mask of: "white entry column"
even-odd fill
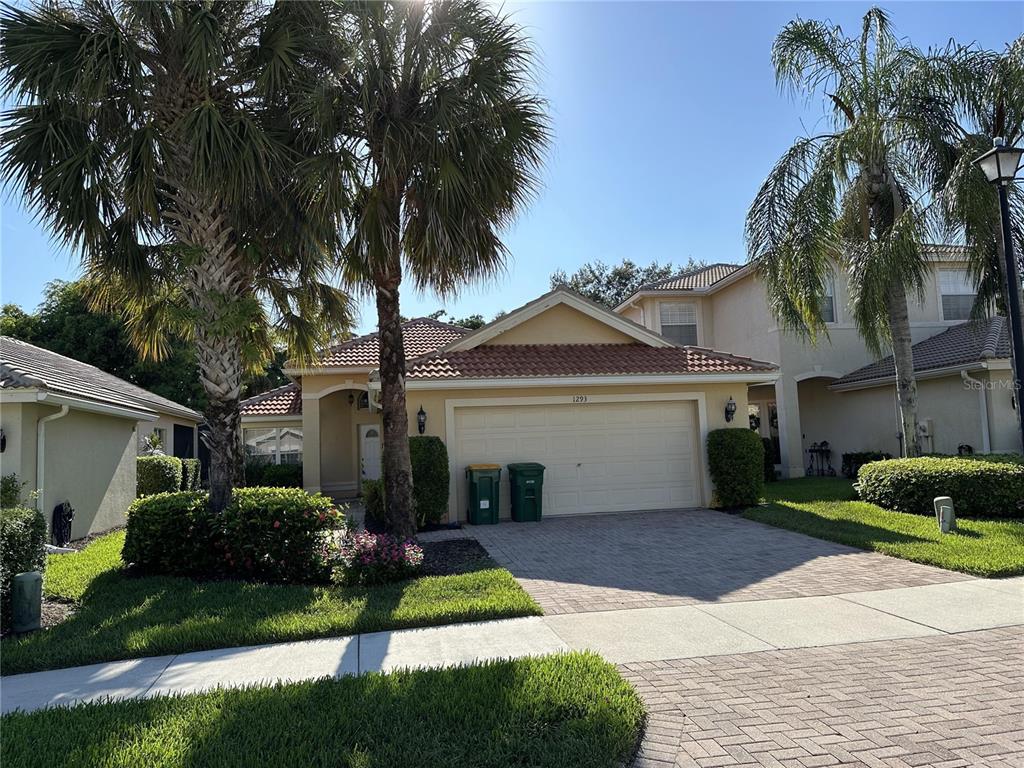
[[[802,443],[803,439],[800,422],[798,384],[790,377],[780,376],[775,383],[781,469],[782,476],[788,478],[804,477],[805,472]]]

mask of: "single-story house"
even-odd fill
[[[123,524],[126,510],[136,496],[136,462],[142,437],[155,429],[162,429],[178,455],[197,456],[197,428],[203,417],[198,412],[154,394],[92,366],[9,337],[0,337],[0,426],[4,432],[0,447],[0,475],[16,474],[27,492],[38,491],[37,505],[51,523],[54,506],[68,501],[76,512],[71,537],[79,538]]]
[[[747,428],[747,386],[772,383],[778,375],[776,364],[698,346],[684,346],[565,289],[557,289],[473,332],[429,319],[410,320],[403,327],[407,364],[407,399],[410,433],[416,435],[421,412],[424,432],[445,441],[451,465],[448,520],[464,520],[467,506],[465,472],[467,464],[536,461],[546,465],[543,502],[546,515],[699,507],[710,504],[713,490],[706,465],[705,436],[719,427]],[[242,402],[243,439],[247,453],[278,463],[302,460],[305,488],[337,495],[356,495],[362,480],[380,476],[381,424],[378,402],[378,338],[375,332],[335,345],[312,367],[286,369],[293,383]],[[509,516],[508,481],[502,483],[501,516]]]

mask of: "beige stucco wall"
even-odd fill
[[[986,382],[987,388],[985,395],[988,408],[991,446],[993,452],[1006,451],[1020,452],[1021,448],[1019,429],[1019,417],[1012,405],[1013,381],[1010,369],[973,374],[974,377]]]
[[[71,530],[74,539],[124,524],[126,509],[136,497],[137,424],[133,420],[71,409],[68,414],[45,424],[44,489],[36,504],[50,524],[54,505],[68,500],[77,513]],[[32,403],[3,403],[2,421],[8,440],[7,450],[0,457],[0,472],[8,474],[14,471],[25,484],[25,494],[38,488],[37,461],[37,419],[60,412],[56,407]]]
[[[630,343],[636,343],[634,338],[565,304],[558,304],[487,341],[485,345],[536,344]]]
[[[165,415],[161,415],[156,421],[148,422],[140,422],[138,426],[139,445],[141,450],[143,442],[155,429],[165,429],[166,441],[164,448],[165,453],[172,456],[174,443],[174,425],[187,426],[193,430],[193,442],[192,457],[198,456],[198,431],[196,422]]]
[[[410,420],[410,434],[416,434],[415,415],[421,404],[427,415],[426,434],[439,436],[442,440],[447,440],[446,402],[450,400],[537,397],[565,397],[568,403],[576,394],[589,396],[622,394],[647,395],[701,392],[705,395],[708,430],[726,427],[746,428],[746,415],[747,407],[745,384],[702,384],[646,385],[639,381],[627,386],[608,386],[496,388],[437,390],[410,389],[408,393],[408,408]],[[725,404],[731,396],[737,404],[737,416],[731,424],[725,421]],[[464,482],[465,466],[452,466],[452,482]],[[703,475],[706,465],[705,448],[701,445],[699,473]],[[457,510],[449,509],[449,518],[456,519]]]
[[[833,449],[833,465],[839,470],[842,452],[880,450],[899,456],[898,419],[894,387],[890,385],[843,392],[827,390],[827,380],[802,381],[799,386],[801,419],[804,433],[803,448],[814,442],[828,440]],[[918,380],[919,419],[931,425],[931,438],[924,438],[922,447],[925,452],[955,454],[961,443],[969,444],[978,452],[983,452],[981,389],[966,386],[958,373],[938,378]],[[995,374],[995,383],[984,390],[989,406],[990,449],[994,451],[1015,450],[1015,424],[1010,402],[1008,384],[1000,384],[1001,374]],[[990,381],[988,372],[974,372],[972,376],[986,383]]]

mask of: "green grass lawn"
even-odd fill
[[[289,768],[300,766],[390,767],[447,766],[502,768],[509,766],[604,768],[625,764],[637,745],[644,719],[643,705],[634,689],[618,675],[614,667],[591,653],[569,653],[542,658],[498,662],[446,670],[404,672],[151,699],[9,714],[0,719],[3,732],[0,760],[4,766],[84,768],[180,768],[198,766],[206,768]]]
[[[0,645],[0,668],[4,675],[107,661],[217,648],[261,644],[392,629],[541,614],[541,609],[506,570],[491,566],[465,574],[427,577],[383,586],[338,588],[296,585],[271,585],[232,581],[196,581],[186,578],[130,575],[121,568],[120,553],[124,538],[123,530],[97,539],[80,553],[49,556],[44,583],[47,597],[77,602],[77,613],[57,626],[18,638],[5,638]]]
[[[748,509],[742,515],[748,519],[796,531],[819,538],[869,550],[912,561],[987,577],[1024,574],[1024,521],[957,519],[958,529],[955,533],[941,534],[933,517],[894,512],[857,500],[850,481],[832,478],[803,478],[766,484],[768,506]]]

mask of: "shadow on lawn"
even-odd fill
[[[774,514],[785,515],[786,529],[813,535],[817,535],[827,528],[829,540],[862,548],[865,542],[896,544],[931,543],[930,539],[857,521],[845,519],[824,519],[818,515],[781,501],[776,501],[771,504],[780,511],[776,512],[770,508],[762,510],[755,510],[750,519],[761,522],[770,522]],[[963,532],[968,536],[977,537],[977,533]]]

